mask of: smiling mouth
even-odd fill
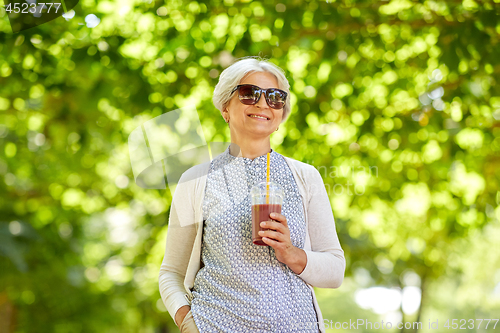
[[[268,118],[259,116],[253,115],[249,115],[249,117],[263,120],[271,120]]]

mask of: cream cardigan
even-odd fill
[[[162,299],[170,315],[174,318],[177,311],[180,307],[191,304],[192,296],[191,290],[197,273],[201,266],[201,251],[203,228],[202,204],[208,171],[210,166],[210,161],[194,166],[183,173],[174,192],[170,212],[165,253],[159,274],[159,288]],[[315,295],[313,287],[326,288],[338,288],[342,284],[345,270],[345,258],[336,232],[335,223],[329,199],[320,173],[311,165],[283,156],[288,164],[297,183],[302,200],[307,228],[304,250],[307,257],[306,267],[298,276],[306,282],[311,290],[321,332],[325,332],[322,315]]]

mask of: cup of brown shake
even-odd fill
[[[269,246],[262,241],[262,237],[259,235],[259,231],[269,230],[260,227],[260,223],[263,221],[267,221],[271,220],[270,213],[281,213],[281,208],[283,203],[284,195],[283,189],[279,184],[272,182],[261,182],[252,187],[250,194],[251,194],[252,212],[252,240],[255,245]]]

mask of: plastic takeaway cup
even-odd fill
[[[260,223],[263,221],[267,221],[271,220],[270,215],[271,212],[281,213],[281,208],[283,203],[284,193],[281,186],[279,184],[272,182],[261,182],[252,187],[251,191],[252,213],[252,240],[255,245],[269,246],[262,241],[262,237],[257,232],[268,230],[260,227]],[[267,184],[269,184],[269,192],[267,192]],[[269,194],[267,201],[266,198],[267,194]]]

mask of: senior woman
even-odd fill
[[[160,269],[159,282],[161,297],[167,309],[182,332],[324,332],[323,319],[312,287],[338,288],[344,279],[345,258],[338,239],[329,199],[319,172],[312,166],[281,155],[271,148],[270,137],[287,118],[291,110],[289,84],[282,70],[270,62],[249,56],[236,62],[222,72],[214,92],[213,101],[228,124],[231,136],[231,143],[224,152],[209,162],[192,167],[183,174],[174,193],[170,212],[165,255]],[[259,232],[267,246],[256,245],[252,243],[250,190],[253,185],[266,180],[267,153],[270,157],[271,180],[281,185],[285,194],[281,214],[271,214],[268,221],[260,225],[268,230]]]

